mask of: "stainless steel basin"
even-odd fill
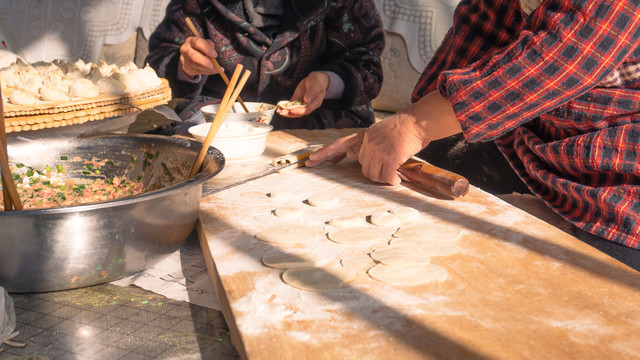
[[[24,163],[37,158],[51,165],[63,164],[68,170],[67,177],[98,176],[96,174],[86,175],[84,160],[97,159],[112,159],[99,176],[125,175],[128,179],[141,178],[148,189],[155,189],[139,195],[99,203],[60,208],[0,212],[0,285],[12,292],[36,292],[60,290],[86,286],[111,281],[144,270],[179,248],[193,230],[196,224],[203,183],[218,173],[224,165],[224,155],[213,147],[209,149],[200,173],[189,179],[177,172],[167,173],[165,165],[185,167],[183,174],[187,173],[202,145],[198,142],[182,138],[150,135],[100,135],[65,141],[53,141],[9,148],[10,163]]]

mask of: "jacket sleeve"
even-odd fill
[[[352,0],[346,2],[340,7],[330,13],[325,20],[328,43],[328,56],[329,62],[323,65],[319,70],[331,71],[339,75],[345,83],[345,90],[341,99],[325,100],[327,107],[338,109],[347,109],[357,105],[365,105],[377,96],[382,84],[382,68],[380,55],[384,47],[384,35],[381,19],[378,13],[373,0]]]
[[[189,16],[198,28],[201,24],[198,23],[200,11],[197,1],[187,0],[189,1],[171,0],[167,7],[164,19],[157,27],[150,37],[149,42],[149,53],[145,61],[155,70],[159,76],[167,79],[172,89],[173,97],[192,98],[198,95],[201,91],[206,78],[204,75],[200,82],[196,83],[183,81],[178,78],[179,58],[180,57],[179,48],[188,37],[193,35],[187,26],[185,21],[185,17]]]
[[[493,9],[512,9],[507,4],[517,5],[518,1],[471,0],[462,4],[463,8],[457,8],[454,28],[463,22],[488,20],[479,25],[505,30],[505,38],[518,35],[496,49],[465,64],[465,56],[455,55],[461,50],[457,45],[465,42],[460,33],[454,30],[449,33],[447,54],[438,54],[442,57],[462,58],[458,65],[429,70],[429,84],[422,83],[422,89],[433,88],[433,76],[438,76],[435,84],[439,92],[449,99],[462,126],[465,137],[470,141],[485,141],[494,140],[507,134],[527,122],[582,95],[595,87],[624,61],[636,60],[639,54],[635,54],[640,39],[640,12],[638,6],[626,1],[598,1],[592,0],[581,2],[566,0],[545,1],[529,16],[523,20],[523,27],[516,33],[512,33],[516,26],[506,26],[508,12],[491,16]],[[477,14],[472,11],[489,5],[493,4],[492,8]],[[489,40],[483,38],[478,41],[478,46]],[[416,89],[415,95],[419,96],[424,90]]]

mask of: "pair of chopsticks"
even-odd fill
[[[20,210],[23,208],[12,176],[8,161],[7,142],[2,94],[0,93],[0,166],[2,182],[4,209],[5,211]]]
[[[236,101],[250,74],[250,71],[245,70],[240,79],[240,77],[243,67],[242,65],[238,64],[236,68],[217,111],[201,149],[189,173],[188,178],[190,178],[198,172],[202,164],[205,155],[210,145],[235,101]]]
[[[218,72],[227,85],[229,87],[230,81],[226,74],[224,70],[214,57],[209,57]],[[190,29],[194,37],[202,38],[198,31],[189,17],[185,17],[185,21],[187,25]],[[242,99],[238,95],[238,100],[245,112],[249,112],[248,108],[247,108]]]

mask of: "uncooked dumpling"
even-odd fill
[[[85,78],[81,78],[74,81],[70,88],[70,92],[72,97],[80,98],[84,98],[97,97],[99,94],[99,90],[97,86],[90,80]]]
[[[256,238],[262,241],[274,243],[304,243],[313,240],[317,234],[313,229],[296,224],[281,224],[266,229],[256,234]]]
[[[355,272],[343,268],[326,266],[328,267],[319,267],[300,269],[288,269],[281,275],[284,282],[296,288],[311,291],[325,291],[336,290],[345,282],[352,280],[355,276]]]
[[[19,105],[31,105],[37,103],[39,99],[39,95],[28,90],[20,88],[15,88],[9,96],[9,99],[12,104]]]
[[[67,101],[71,99],[67,92],[52,84],[47,84],[40,89],[40,95],[42,100],[47,101]]]
[[[446,269],[434,264],[410,263],[410,264],[399,266],[390,266],[382,264],[377,264],[368,271],[369,276],[379,281],[392,285],[400,285],[413,286],[420,285],[432,282],[440,282],[445,281],[448,275]]]
[[[108,76],[110,77],[103,78],[97,81],[96,85],[98,86],[100,93],[109,95],[113,95],[120,94],[124,93],[126,87],[123,83],[112,76]]]

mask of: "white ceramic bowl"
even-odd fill
[[[274,114],[276,109],[276,105],[264,103],[265,102],[243,102],[249,111],[250,112],[245,112],[242,106],[239,102],[235,102],[225,119],[228,120],[235,120],[252,121],[266,124],[270,123]],[[208,122],[212,122],[219,108],[219,104],[208,105],[201,108],[200,110]]]
[[[240,160],[252,158],[260,155],[264,152],[266,145],[266,139],[268,134],[273,128],[271,125],[249,121],[243,121],[225,120],[212,142],[211,146],[215,147],[222,152],[226,160]],[[205,123],[188,128],[188,132],[198,141],[204,142],[212,123]]]

